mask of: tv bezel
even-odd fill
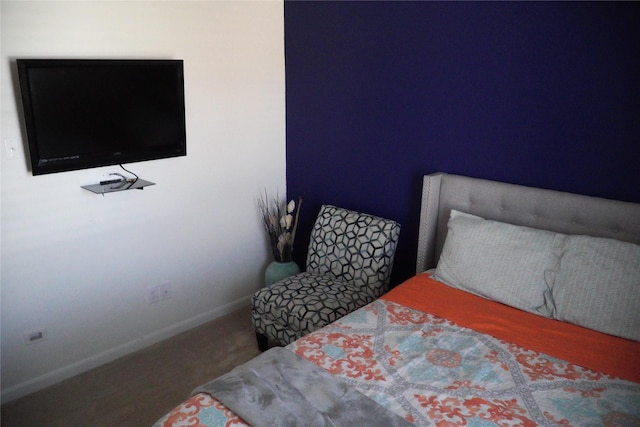
[[[186,156],[186,130],[184,84],[184,67],[183,60],[177,59],[42,59],[27,58],[16,59],[24,120],[32,175],[39,175],[130,163],[175,157]],[[154,66],[173,67],[176,74],[176,82],[178,109],[182,112],[177,119],[181,128],[180,137],[173,146],[157,147],[148,150],[135,148],[116,153],[103,151],[76,158],[64,159],[58,159],[51,161],[41,156],[35,119],[29,77],[29,71],[36,68],[87,67],[137,67],[144,66]]]

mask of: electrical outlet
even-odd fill
[[[15,144],[14,140],[10,139],[6,138],[8,139],[4,139],[4,143],[6,154],[8,159],[13,159],[17,150],[16,144]]]
[[[26,345],[30,345],[36,343],[44,341],[47,339],[47,331],[46,329],[42,329],[40,330],[34,331],[27,333],[24,334],[24,340]]]
[[[160,285],[159,289],[160,299],[162,300],[166,300],[171,299],[172,295],[172,290],[171,283],[167,283]]]
[[[160,290],[158,286],[153,286],[148,288],[147,289],[147,296],[148,304],[154,304],[159,302],[160,300]]]

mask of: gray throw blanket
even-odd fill
[[[412,425],[404,419],[383,407],[361,393],[351,388],[341,379],[290,351],[283,348],[275,347],[222,376],[196,389],[193,393],[205,392],[213,396],[248,423],[256,427],[267,426],[373,426],[387,427]]]

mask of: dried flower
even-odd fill
[[[282,228],[286,229],[290,229],[292,224],[293,218],[294,217],[290,214],[287,214],[280,219],[280,224]]]
[[[271,248],[275,261],[282,262],[288,262],[292,260],[292,250],[296,232],[300,207],[302,199],[298,198],[298,203],[292,200],[285,204],[276,197],[270,201],[265,190],[264,197],[258,200],[258,205],[262,218],[264,226],[269,238]]]

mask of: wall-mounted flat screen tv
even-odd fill
[[[36,175],[186,155],[186,141],[183,60],[17,59],[17,65],[32,172]]]

